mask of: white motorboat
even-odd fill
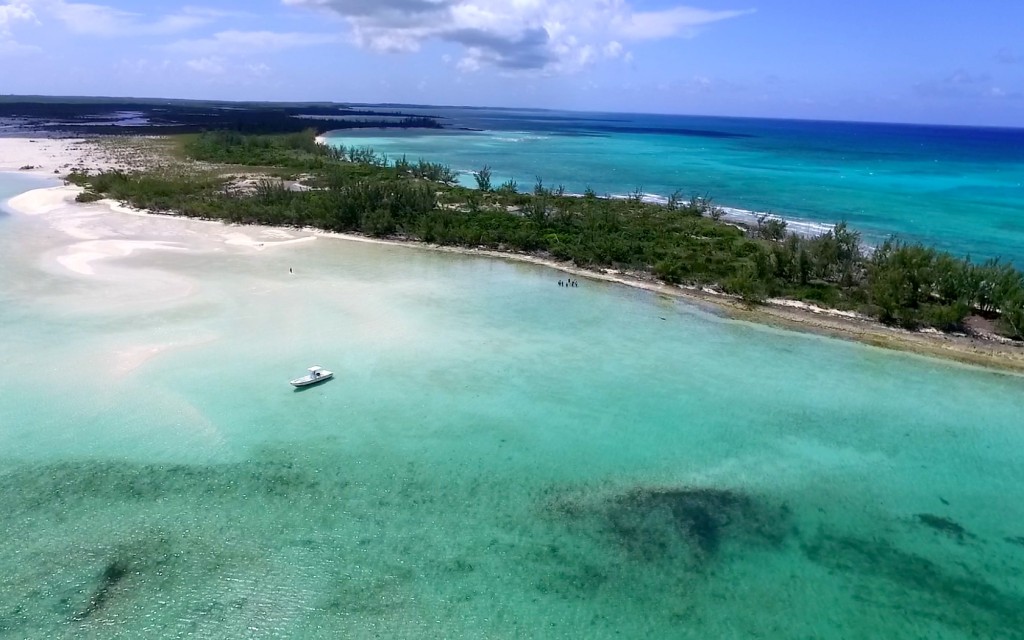
[[[334,376],[333,372],[326,370],[319,366],[313,366],[308,369],[309,373],[305,376],[291,380],[289,383],[296,387],[304,387],[320,383],[330,379]]]

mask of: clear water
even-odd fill
[[[53,186],[58,183],[50,178],[42,177],[36,174],[4,172],[0,172],[0,219],[6,218],[8,214],[6,204],[9,199],[21,193],[31,189]]]
[[[589,186],[599,194],[622,195],[639,191],[666,196],[678,190],[685,196],[710,194],[720,205],[762,212],[769,211],[797,221],[831,224],[845,219],[874,243],[893,234],[983,259],[997,256],[1024,265],[1024,130],[669,116],[494,110],[422,108],[415,111],[440,115],[452,131],[333,133],[328,139],[349,145],[369,146],[392,157],[424,158],[469,172],[490,164],[497,184],[513,177],[522,190],[531,190],[538,176],[549,186],[563,185],[571,192],[581,193]],[[476,184],[467,173],[466,184]]]
[[[200,223],[114,215],[86,206],[69,227],[67,214],[0,219],[0,514],[0,638],[254,637],[259,638],[597,638],[630,637],[714,638],[1012,638],[1024,636],[1024,379],[731,321],[659,296],[586,280],[578,290],[556,287],[557,274],[536,266],[328,239],[259,249],[224,244],[224,235],[244,231]],[[94,276],[72,274],[58,261],[96,242],[142,240],[184,244],[190,251],[145,251],[93,263]],[[337,380],[295,393],[286,381],[314,363],[337,371]]]

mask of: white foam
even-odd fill
[[[823,235],[835,229],[834,224],[816,222],[795,218],[791,218],[765,212],[760,212],[730,207],[719,207],[723,212],[723,219],[732,222],[748,226],[756,226],[759,220],[763,218],[785,222],[787,231],[791,232],[803,237],[815,237]]]
[[[788,231],[803,237],[815,237],[823,235],[834,229],[836,225],[780,216],[776,214],[743,209],[732,207],[716,207],[723,212],[722,218],[723,220],[748,227],[754,227],[763,218],[785,222]],[[641,201],[649,204],[668,205],[670,198],[657,194],[642,192],[639,196]],[[628,200],[638,197],[634,194],[612,194],[606,197],[615,200]],[[690,201],[681,201],[681,205],[688,205]],[[575,197],[582,197],[577,194],[566,194]]]

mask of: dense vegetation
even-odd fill
[[[309,128],[322,132],[335,129],[378,128],[442,128],[437,118],[391,111],[385,111],[328,103],[248,103],[178,100],[113,99],[93,98],[52,98],[29,96],[0,96],[0,118],[18,118],[27,128],[91,135],[152,135],[156,126],[163,135],[182,134],[227,129],[249,133],[267,133],[300,132]],[[132,119],[114,125],[113,121],[124,120],[127,113]]]
[[[994,261],[978,264],[917,244],[893,240],[865,253],[858,234],[842,223],[820,237],[808,238],[788,233],[784,221],[766,215],[748,229],[721,221],[721,211],[707,197],[680,198],[677,193],[665,204],[648,203],[639,192],[625,199],[598,198],[590,189],[583,197],[567,196],[562,188],[549,189],[539,179],[529,193],[522,193],[513,181],[494,187],[487,166],[475,174],[477,190],[457,186],[457,175],[446,166],[403,158],[391,160],[365,148],[330,148],[316,143],[313,130],[301,133],[261,136],[230,132],[205,133],[186,140],[183,150],[192,160],[235,166],[236,175],[248,167],[273,168],[275,174],[300,180],[299,188],[293,182],[264,178],[248,189],[239,188],[222,167],[215,171],[72,174],[69,179],[88,188],[81,198],[112,197],[138,207],[234,222],[318,227],[327,230],[402,237],[436,243],[541,253],[587,267],[626,269],[650,274],[666,282],[717,287],[755,304],[771,297],[786,297],[838,308],[856,309],[886,322],[909,328],[932,327],[947,331],[962,330],[968,317],[990,320],[1005,336],[1024,338],[1024,276],[1010,265]]]

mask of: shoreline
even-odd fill
[[[681,300],[733,319],[824,336],[1011,373],[1024,374],[1024,345],[980,337],[932,332],[915,332],[888,326],[853,313],[821,308],[794,301],[770,300],[761,305],[751,306],[737,298],[708,289],[663,283],[645,275],[608,269],[587,269],[539,255],[480,248],[448,246],[395,238],[383,239],[348,233],[339,233],[310,228],[276,227],[261,225],[235,225],[221,221],[137,210],[111,200],[97,202],[117,214],[204,222],[221,225],[226,231],[232,228],[288,229],[308,233],[313,238],[320,237],[506,260],[543,267],[591,280],[626,286]],[[66,186],[31,190],[4,202],[8,209],[26,215],[41,213],[54,206],[55,192],[63,193],[62,198],[81,191],[79,187]],[[79,139],[51,139],[52,142],[73,146],[78,153],[63,158],[79,163],[102,164],[104,159],[91,158]],[[237,244],[247,244],[257,251],[277,245],[308,241],[304,238],[277,242],[248,242],[239,238]],[[28,139],[0,138],[0,151],[11,142],[26,144]],[[0,172],[21,173],[8,168],[9,163],[0,166]],[[39,167],[39,174],[48,171],[50,167]],[[18,157],[9,151],[5,157]],[[76,204],[69,196],[67,204]]]
[[[715,205],[721,212],[721,219],[726,222],[749,227],[756,224],[763,217],[769,220],[777,220],[785,222],[789,231],[804,237],[812,237],[824,234],[834,229],[835,223],[820,222],[794,216],[779,215],[770,211],[760,211],[725,205]],[[643,202],[663,205],[669,203],[670,195],[644,192],[640,195]],[[331,130],[315,137],[315,141],[324,145],[328,145],[327,135],[334,133],[344,134],[356,141],[359,136],[350,136],[351,130]],[[597,196],[617,200],[628,200],[633,195],[626,193]],[[475,171],[466,169],[453,169],[457,175],[473,175]],[[366,129],[367,132],[394,133],[393,129]],[[449,133],[466,133],[466,130],[443,129],[433,131],[443,131]],[[584,197],[583,193],[566,193],[570,197]],[[471,183],[459,184],[470,189],[477,189]],[[473,130],[469,132],[487,132],[483,130]]]
[[[1007,373],[1024,374],[1024,345],[964,335],[945,334],[940,332],[915,332],[885,325],[849,312],[816,307],[804,303],[788,304],[795,301],[769,301],[757,306],[748,305],[738,298],[706,289],[671,285],[614,270],[594,270],[534,255],[473,248],[436,245],[416,241],[372,238],[350,234],[316,232],[320,235],[347,240],[414,248],[463,255],[505,260],[548,268],[590,280],[625,286],[681,300],[731,319],[843,340]]]

